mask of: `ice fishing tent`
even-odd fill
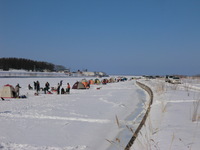
[[[96,79],[94,80],[95,84],[100,84],[101,83],[99,79]]]
[[[82,82],[78,82],[78,81],[73,85],[72,89],[86,89],[86,88]]]
[[[89,82],[90,84],[94,84],[95,83],[93,79],[90,79]]]
[[[103,84],[107,84],[109,82],[108,79],[104,79],[100,82]]]
[[[5,98],[14,98],[16,94],[14,93],[16,93],[14,87],[12,85],[6,84],[8,85],[4,85],[0,90],[0,97]]]
[[[111,77],[109,80],[110,83],[114,83],[116,81],[114,77]]]
[[[88,85],[88,81],[86,79],[82,79],[81,81],[84,85],[86,88]]]

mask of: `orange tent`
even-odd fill
[[[95,83],[94,80],[90,79],[92,80],[89,80],[90,85],[91,84],[94,84]]]

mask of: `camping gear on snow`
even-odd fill
[[[90,84],[94,84],[95,83],[93,79],[90,79],[89,82]]]
[[[86,88],[82,82],[78,82],[78,81],[73,85],[72,89],[86,89]]]
[[[27,96],[26,95],[22,95],[17,98],[27,98]]]
[[[81,81],[84,85],[86,88],[88,85],[88,81],[86,79],[82,79]]]
[[[109,79],[109,83],[114,83],[116,81],[114,77],[112,77]]]
[[[6,84],[8,85],[4,85],[0,90],[0,97],[5,98],[15,98],[16,97],[16,93],[14,87],[12,85]]]
[[[107,84],[108,83],[108,79],[103,79],[102,82],[102,84]]]
[[[94,80],[95,84],[100,84],[101,83],[99,79],[96,79]]]
[[[85,79],[82,79],[81,82],[89,82]]]

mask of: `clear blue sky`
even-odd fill
[[[0,0],[0,57],[14,57],[31,59],[39,61],[45,61],[64,66],[73,70],[71,71],[86,69],[90,71],[103,71],[109,74],[154,75],[176,74],[193,75],[200,74],[200,0],[106,0],[13,0]]]

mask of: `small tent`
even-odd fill
[[[12,85],[6,84],[8,85],[4,85],[0,90],[0,97],[5,98],[13,98],[17,95],[16,94],[14,87]]]
[[[86,88],[82,82],[78,82],[78,81],[73,85],[72,89],[86,89]]]
[[[114,83],[116,81],[114,77],[111,77],[109,80],[110,83]]]
[[[101,83],[99,79],[96,79],[94,80],[95,84],[100,84]]]
[[[90,79],[89,82],[90,84],[94,84],[95,83],[93,79]]]
[[[88,81],[86,79],[82,79],[81,81],[84,85],[86,88],[88,85]]]
[[[108,79],[104,79],[100,82],[102,82],[102,84],[107,84],[109,82]]]

